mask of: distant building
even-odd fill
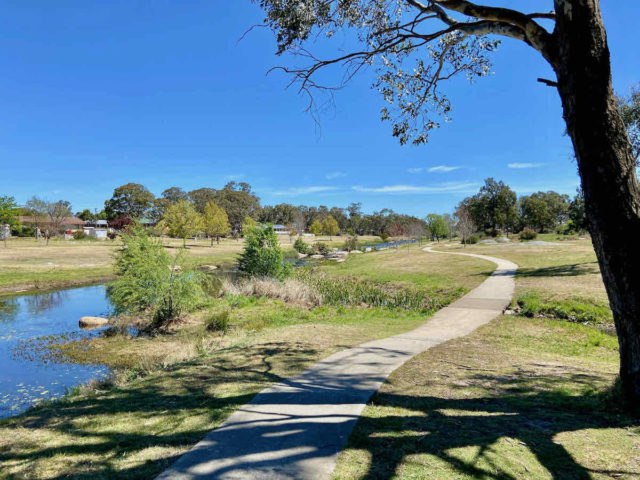
[[[289,231],[286,226],[278,224],[272,226],[276,234],[281,235],[289,235]]]
[[[37,226],[41,229],[45,228],[52,223],[50,218],[48,217],[37,218],[32,216],[20,216],[18,217],[20,224],[33,227]],[[85,224],[85,222],[79,218],[72,216],[64,219],[61,223],[61,229],[66,230],[77,230],[83,228]]]
[[[143,227],[148,228],[156,226],[158,222],[155,220],[154,220],[147,218],[141,218],[139,221],[139,222]]]
[[[108,221],[106,220],[89,220],[85,221],[84,226],[85,227],[89,227],[107,229],[108,227]]]

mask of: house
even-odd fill
[[[273,227],[276,234],[281,235],[289,235],[289,231],[286,226],[279,224],[273,225]]]
[[[88,220],[84,222],[84,227],[87,228],[94,228],[107,229],[108,227],[108,221],[106,220]]]
[[[18,216],[19,222],[23,225],[34,227],[38,226],[41,230],[45,229],[52,224],[50,217],[46,216],[41,217],[25,216]],[[63,218],[60,227],[61,230],[77,230],[83,228],[86,222],[74,216]]]

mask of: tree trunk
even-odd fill
[[[613,313],[620,349],[620,378],[624,396],[629,405],[640,405],[640,250],[638,240],[640,236],[640,192],[631,145],[618,112],[612,88],[609,51],[598,0],[555,0],[556,14],[557,53],[552,62],[558,78],[558,89],[561,97],[567,129],[574,146],[585,199],[585,205],[594,246]]]

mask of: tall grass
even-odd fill
[[[613,322],[612,313],[608,306],[591,300],[578,297],[566,300],[543,300],[538,292],[528,292],[518,297],[516,302],[520,310],[520,314],[529,317],[551,317],[579,323],[609,324]]]
[[[265,297],[275,299],[294,304],[308,306],[317,306],[322,304],[322,297],[312,286],[297,279],[289,278],[281,281],[271,278],[255,278],[245,279],[235,282],[229,279],[222,280],[222,286],[221,290],[224,294],[236,296],[242,296]]]
[[[447,305],[466,292],[464,288],[446,289],[427,289],[403,283],[386,282],[382,283],[351,276],[327,276],[319,272],[311,270],[300,271],[297,276],[303,283],[312,287],[322,298],[324,303],[328,305],[339,305],[397,308],[430,311],[434,311]]]

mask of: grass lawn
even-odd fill
[[[333,479],[423,479],[541,479],[640,478],[640,422],[609,409],[604,394],[613,382],[617,371],[617,344],[615,338],[588,327],[552,320],[505,316],[494,321],[469,336],[443,344],[417,356],[392,374],[367,407],[350,438],[348,447],[340,456]]]
[[[214,302],[207,311],[195,312],[167,335],[133,338],[120,334],[62,346],[63,352],[74,361],[106,363],[118,369],[118,373],[111,383],[91,385],[78,389],[62,400],[42,405],[14,418],[0,421],[0,478],[152,478],[259,391],[278,380],[292,376],[321,358],[365,341],[385,337],[412,329],[426,320],[427,316],[420,311],[396,309],[322,306],[312,309],[293,306],[273,300],[229,296]],[[397,274],[402,279],[410,263],[419,263],[424,270],[422,282],[417,271],[410,272],[417,283],[433,286],[432,271],[445,277],[449,258],[412,249],[410,253],[386,252],[352,255],[345,264],[322,267],[327,271],[356,275],[356,268],[364,272],[363,262],[371,262],[372,270],[383,264],[387,275],[393,276],[394,267],[389,255],[398,254]],[[480,283],[487,268],[486,262],[469,258],[455,264],[448,287],[463,286],[468,289]],[[205,331],[205,316],[222,309],[231,309],[231,329],[227,335]],[[345,268],[353,262],[354,273]]]
[[[610,399],[618,368],[617,338],[599,328],[554,318],[560,310],[549,309],[541,313],[552,318],[530,318],[523,316],[502,316],[469,336],[440,345],[416,357],[394,372],[368,405],[350,438],[348,448],[340,455],[334,479],[392,478],[415,479],[539,479],[640,478],[640,421],[619,413]],[[516,280],[517,297],[531,303],[533,298],[544,307],[553,306],[608,310],[604,289],[590,241],[577,240],[542,246],[521,244],[460,246],[443,244],[439,249],[485,254],[512,260],[520,265]]]

